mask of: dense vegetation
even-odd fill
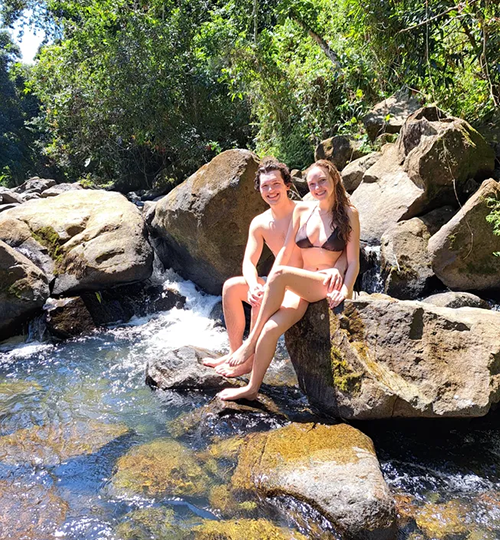
[[[30,69],[17,63],[13,46],[2,42],[0,99],[10,107],[1,110],[0,177],[4,183],[19,183],[46,163],[53,167],[53,173],[70,180],[85,179],[102,184],[113,182],[125,188],[147,187],[167,182],[177,182],[223,149],[245,146],[264,154],[274,154],[293,167],[303,167],[311,161],[316,142],[335,133],[348,133],[365,140],[361,119],[365,111],[382,97],[407,86],[424,102],[435,102],[446,111],[478,124],[497,114],[500,97],[500,4],[492,0],[470,0],[456,5],[454,0],[427,0],[420,2],[405,0],[167,0],[3,0],[3,23],[10,26],[28,8],[32,22],[44,28],[51,38]]]

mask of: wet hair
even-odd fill
[[[260,190],[260,178],[262,174],[267,174],[273,171],[280,171],[285,186],[290,187],[292,183],[291,175],[288,168],[285,164],[280,162],[273,158],[264,158],[261,162],[257,171],[256,174],[254,183],[256,192]]]
[[[332,180],[334,189],[334,201],[331,210],[332,215],[331,228],[337,228],[339,238],[347,245],[352,228],[349,219],[348,208],[353,206],[352,205],[344,186],[339,172],[333,163],[327,160],[322,159],[315,162],[306,170],[306,176],[313,167],[319,167],[324,170]]]

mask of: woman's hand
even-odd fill
[[[340,291],[343,284],[343,279],[341,274],[337,268],[328,268],[330,269],[320,270],[319,273],[325,274],[325,278],[323,284],[327,286],[327,296],[336,291]]]
[[[348,294],[348,288],[343,284],[340,290],[335,290],[327,294],[327,299],[330,309],[332,309],[339,305],[343,301],[347,298]]]

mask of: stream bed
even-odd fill
[[[173,440],[170,422],[208,402],[214,396],[201,392],[181,393],[153,391],[144,383],[146,362],[184,345],[192,345],[222,352],[227,345],[226,333],[208,317],[219,298],[200,294],[192,284],[169,274],[165,279],[170,287],[175,286],[187,299],[187,309],[164,312],[56,345],[35,342],[1,345],[0,351],[0,538],[42,540],[53,538],[88,540],[142,538],[127,525],[133,512],[155,510],[150,516],[168,515],[170,520],[181,527],[221,518],[207,497],[193,496],[163,498],[141,495],[125,496],[113,489],[112,479],[118,460],[132,450],[158,440]],[[385,478],[397,499],[400,525],[399,539],[487,540],[500,538],[500,441],[498,412],[482,419],[458,421],[386,421],[352,424],[373,438]],[[299,416],[307,410],[306,400],[297,388],[274,387],[281,377],[290,378],[291,369],[284,346],[280,345],[268,379],[274,400],[288,411],[296,409]],[[324,524],[321,534],[311,523],[317,516],[298,520],[285,510],[290,504],[274,500],[264,514],[277,524],[298,530],[308,538],[338,538],[337,533]],[[254,425],[237,423],[225,428],[233,435],[275,427],[272,422],[263,421]],[[199,436],[182,442],[197,452],[210,443]],[[143,536],[157,540],[174,537],[157,527]]]

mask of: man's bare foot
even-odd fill
[[[246,386],[241,388],[231,388],[225,389],[218,393],[217,396],[224,401],[228,401],[242,399],[255,400],[257,396],[258,392],[253,390],[248,387],[250,386]]]
[[[230,366],[227,362],[223,364],[216,367],[215,371],[219,374],[225,377],[237,377],[251,372],[253,363],[253,355],[245,362],[237,366]]]
[[[255,350],[255,346],[253,345],[247,340],[233,353],[229,357],[227,361],[228,364],[233,367],[240,365],[244,363],[254,354]]]
[[[210,367],[214,368],[219,365],[223,364],[229,359],[230,355],[229,354],[216,358],[207,357],[202,359],[202,364],[208,367]]]

